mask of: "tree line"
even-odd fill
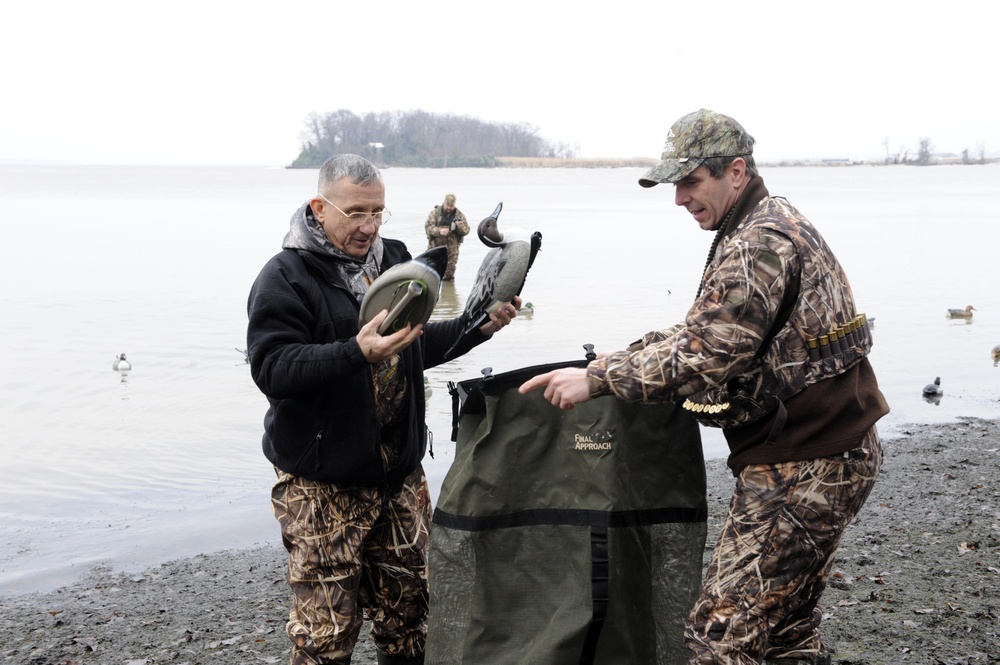
[[[330,113],[309,115],[302,136],[302,149],[290,168],[316,168],[335,153],[352,153],[361,155],[382,166],[419,167],[493,167],[498,165],[497,157],[574,158],[576,152],[565,144],[548,141],[539,136],[537,128],[524,123],[488,123],[472,117],[414,111],[371,112],[360,116],[348,110],[343,109]]]
[[[927,165],[933,164],[937,161],[932,152],[933,146],[930,138],[923,137],[918,140],[918,148],[915,154],[908,151],[907,147],[900,147],[896,154],[891,154],[889,147],[889,138],[887,137],[882,141],[886,152],[885,164],[904,164]],[[992,160],[987,158],[984,144],[979,144],[974,154],[967,148],[961,152],[961,164],[984,164]]]

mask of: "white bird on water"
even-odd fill
[[[130,371],[132,367],[130,362],[127,359],[125,353],[121,353],[120,356],[115,359],[113,365],[113,370],[122,373],[126,373]]]

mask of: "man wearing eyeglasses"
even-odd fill
[[[455,206],[456,198],[454,194],[448,192],[442,204],[433,208],[429,214],[425,224],[425,230],[428,240],[428,249],[441,246],[447,247],[448,259],[447,269],[443,277],[444,281],[453,281],[459,255],[460,247],[465,237],[471,230],[465,215]]]
[[[270,402],[264,421],[263,451],[279,476],[272,490],[272,507],[289,554],[288,580],[295,600],[285,629],[292,642],[290,665],[349,664],[365,616],[370,617],[380,665],[423,664],[428,599],[426,551],[431,514],[430,498],[421,462],[427,446],[423,369],[442,363],[446,351],[463,329],[458,319],[407,327],[383,336],[376,331],[387,315],[384,310],[359,328],[359,305],[369,286],[385,270],[411,258],[403,242],[381,237],[380,230],[390,219],[382,176],[375,166],[359,156],[346,154],[332,156],[319,170],[318,193],[294,213],[280,252],[261,269],[248,299],[248,349],[252,378]],[[514,318],[521,301],[516,297],[462,344],[457,356],[485,341]]]

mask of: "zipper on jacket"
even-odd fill
[[[315,463],[314,470],[318,472],[321,466],[320,445],[321,441],[323,437],[323,432],[321,429],[316,435],[314,441],[314,449]]]

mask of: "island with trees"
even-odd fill
[[[628,166],[645,166],[657,162],[650,158],[620,159],[578,159],[576,148],[564,143],[549,141],[539,135],[537,128],[525,123],[490,123],[474,118],[449,114],[435,114],[419,110],[358,114],[343,109],[330,113],[309,115],[302,137],[302,150],[289,168],[317,168],[333,154],[346,152],[362,155],[382,167],[422,167],[426,168],[467,167],[493,168],[498,167],[588,166],[595,167]]]

